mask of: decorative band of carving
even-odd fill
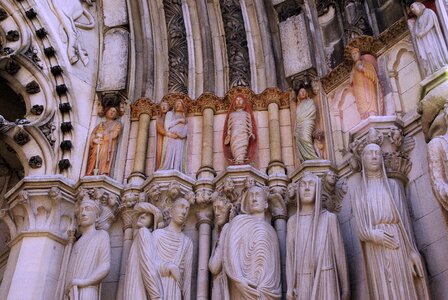
[[[131,117],[134,118],[138,118],[142,114],[147,114],[150,116],[154,115],[155,109],[155,103],[153,102],[148,98],[140,98],[131,105]]]
[[[285,215],[276,215],[278,216],[273,216],[272,218],[272,222],[274,223],[278,220],[283,220],[287,221],[288,219],[289,218]]]

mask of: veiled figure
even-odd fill
[[[174,102],[174,112],[170,111],[166,113],[165,120],[165,136],[163,141],[162,154],[162,159],[160,165],[160,170],[176,170],[185,173],[186,169],[186,143],[188,127],[187,126],[187,120],[185,114],[185,106],[182,100],[179,99]]]
[[[108,275],[110,268],[110,242],[108,233],[103,230],[96,230],[95,223],[100,214],[100,207],[95,201],[88,199],[84,199],[80,204],[78,214],[79,229],[82,235],[75,243],[71,253],[67,271],[65,289],[65,295],[64,299],[75,300],[96,300],[100,299],[101,289],[101,281]]]
[[[157,229],[157,225],[162,221],[162,215],[159,209],[150,203],[143,202],[135,205],[134,209],[135,213],[135,227],[134,239],[130,250],[126,272],[124,290],[124,299],[127,300],[163,299],[163,291],[160,270],[160,261],[156,255],[156,249],[152,230]]]
[[[265,219],[265,211],[268,207],[267,194],[261,187],[253,186],[247,191],[246,196],[242,199],[241,208],[242,214],[234,218],[229,224],[224,242],[223,261],[223,268],[228,280],[228,292],[223,299],[264,299],[281,299],[281,285],[280,256],[278,238],[275,230]]]
[[[350,80],[352,89],[356,102],[357,109],[362,119],[366,119],[370,116],[375,116],[383,114],[383,101],[382,88],[378,76],[376,68],[376,60],[372,55],[366,54],[362,56],[358,48],[353,47],[349,50],[354,63]]]
[[[297,96],[298,104],[296,110],[296,125],[295,132],[296,144],[298,151],[298,157],[301,162],[306,160],[319,159],[313,144],[313,135],[316,124],[316,120],[317,108],[313,100],[308,97],[308,91],[304,88],[300,88]]]
[[[182,232],[182,228],[186,222],[190,206],[189,202],[183,198],[178,198],[175,202],[170,212],[171,216],[171,220],[168,226],[162,229],[158,229],[153,232],[156,248],[156,252],[161,264],[160,270],[162,278],[163,294],[163,299],[176,300],[189,300],[191,297],[191,284],[193,253],[193,245],[191,240]]]
[[[235,164],[241,164],[248,163],[255,153],[256,129],[255,119],[244,95],[237,94],[230,105],[224,125],[224,151],[228,160]]]
[[[350,295],[348,275],[344,246],[336,214],[321,209],[321,181],[317,176],[307,172],[299,183],[299,191],[297,199],[297,213],[288,220],[287,231],[287,256],[286,260],[287,300],[336,300],[341,299],[348,300]]]
[[[121,132],[122,127],[121,123],[117,119],[119,115],[119,110],[115,107],[107,107],[104,112],[106,121],[102,121],[96,126],[91,134],[89,142],[89,151],[86,175],[88,176],[97,175],[105,175],[109,176],[115,159],[118,143],[118,138]]]
[[[447,65],[448,61],[448,52],[443,35],[436,14],[430,9],[426,8],[424,4],[419,2],[414,2],[410,7],[412,12],[416,15],[417,18],[414,25],[414,31],[418,52],[423,61],[425,72],[427,76],[430,75],[442,67]]]
[[[358,230],[359,237],[362,242],[363,255],[367,272],[369,292],[372,299],[429,299],[423,266],[422,262],[413,238],[404,192],[402,188],[396,181],[387,178],[380,147],[375,144],[368,144],[362,152],[362,173],[354,184],[355,188],[351,192],[351,197]]]

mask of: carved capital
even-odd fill
[[[287,214],[286,206],[285,197],[286,188],[282,186],[274,186],[270,188],[270,190],[268,198],[269,204],[269,208],[273,217],[284,216],[288,215]]]
[[[142,114],[146,114],[150,116],[154,115],[155,109],[155,104],[148,98],[140,98],[131,105],[131,117],[134,119],[138,119]]]

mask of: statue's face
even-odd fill
[[[421,10],[421,6],[416,2],[414,2],[410,7],[411,12],[415,15],[418,16],[420,15]]]
[[[248,190],[247,195],[247,203],[248,207],[247,208],[250,214],[258,213],[262,213],[266,210],[268,206],[266,193],[262,188],[258,187],[253,187]]]
[[[237,98],[235,100],[235,108],[239,109],[240,108],[244,108],[244,102],[245,102],[243,97],[239,96],[237,96]]]
[[[160,110],[162,114],[164,114],[168,112],[169,110],[169,104],[166,102],[161,102],[160,106]]]
[[[180,198],[179,199],[175,201],[174,205],[171,211],[171,216],[172,220],[175,224],[182,225],[186,222],[187,219],[190,206],[189,202],[186,199]]]
[[[228,220],[230,211],[229,206],[225,205],[222,201],[218,201],[218,202],[214,204],[214,210],[215,224],[219,226],[223,226]]]
[[[305,177],[300,181],[299,186],[299,192],[300,200],[303,204],[307,204],[314,203],[315,199],[316,189],[316,183],[314,179]]]
[[[299,100],[303,100],[308,98],[308,93],[306,89],[304,88],[300,88],[298,94],[298,96]]]
[[[359,49],[355,48],[354,47],[351,51],[351,56],[354,62],[355,60],[355,62],[358,61],[360,58],[360,53]]]
[[[93,225],[95,222],[97,217],[97,213],[95,208],[92,204],[88,203],[81,203],[79,211],[79,224],[84,227],[87,226]]]
[[[296,185],[294,184],[289,184],[287,187],[287,191],[289,198],[294,198],[296,194]]]
[[[154,218],[152,214],[150,213],[143,213],[139,215],[137,221],[137,227],[140,228],[148,228],[153,225],[153,220]]]
[[[245,187],[248,188],[249,188],[255,185],[255,180],[251,177],[247,177],[245,181]]]
[[[110,108],[109,108],[106,113],[106,118],[110,120],[116,119],[118,115],[118,112],[116,108],[114,107]]]
[[[362,155],[363,165],[366,169],[366,171],[374,172],[378,172],[381,168],[381,164],[382,156],[381,150],[379,146],[375,144],[371,144],[366,146],[364,150]]]
[[[326,182],[330,184],[330,185],[334,185],[336,182],[336,174],[334,172],[330,171],[326,174],[325,180],[326,178]]]
[[[182,101],[178,100],[175,103],[174,107],[176,112],[183,112],[185,111],[184,106]]]

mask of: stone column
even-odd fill
[[[214,116],[215,108],[213,103],[207,103],[203,108],[202,144],[202,149],[201,166],[199,170],[197,176],[199,180],[206,180],[211,181],[216,174],[213,167],[213,160],[214,126]]]
[[[211,240],[212,222],[212,218],[213,214],[211,205],[207,203],[209,205],[205,205],[197,211],[197,216],[198,220],[197,225],[199,236],[198,262],[197,281],[197,294],[196,299],[206,300],[209,299],[209,285],[210,279],[208,265],[211,252]]]
[[[152,113],[152,106],[148,99],[143,98],[136,101],[132,106],[132,117],[138,117],[138,128],[134,158],[134,162],[132,172],[129,177],[129,183],[136,185],[143,183],[145,177],[146,159],[148,147],[149,131],[150,124]]]
[[[11,240],[9,244],[11,248],[0,291],[0,299],[54,299],[58,289],[58,283],[60,276],[65,274],[67,266],[65,262],[68,262],[65,249],[69,238],[68,233],[74,227],[74,186],[60,178],[56,179],[54,177],[47,180],[26,178],[20,183],[19,187],[4,196],[8,204],[7,208],[0,211],[0,220],[6,223],[10,231]]]
[[[275,101],[271,101],[268,105],[269,134],[270,160],[268,168],[268,172],[269,176],[274,175],[281,174],[285,174],[285,168],[284,164],[282,160],[281,141],[281,137],[279,117],[279,104]]]

